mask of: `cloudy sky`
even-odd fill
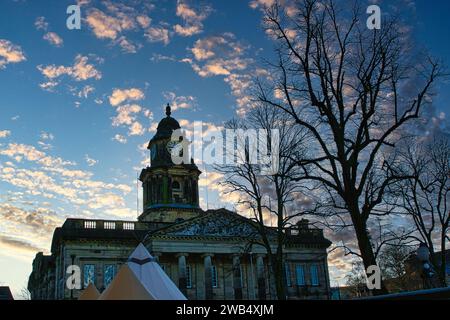
[[[148,162],[146,144],[153,134],[156,124],[164,115],[164,104],[171,103],[174,115],[186,129],[192,128],[193,121],[203,121],[206,127],[221,124],[232,117],[244,114],[248,99],[247,90],[254,76],[265,74],[263,60],[273,58],[273,43],[261,28],[261,6],[273,0],[182,1],[168,0],[96,1],[80,0],[82,20],[81,30],[68,30],[66,26],[66,7],[76,1],[48,0],[1,0],[0,8],[0,283],[11,286],[16,294],[25,286],[34,254],[38,251],[48,252],[53,229],[69,217],[121,219],[135,219],[137,214],[136,201],[136,175]],[[405,1],[405,10],[414,17],[414,38],[450,66],[450,45],[447,40],[450,29],[450,21],[444,16],[450,9],[449,1]],[[207,178],[203,175],[200,192],[203,208],[206,200],[205,186],[210,185],[208,200],[216,205],[233,206],[221,196],[216,183],[210,184],[221,176],[210,171]],[[443,119],[448,110],[449,86],[444,83],[436,100],[437,117]],[[387,10],[395,1],[377,2]],[[338,266],[332,268],[332,275],[338,280]]]

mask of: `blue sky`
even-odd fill
[[[168,102],[173,106],[173,116],[189,129],[194,120],[217,125],[242,113],[248,98],[246,90],[252,77],[264,72],[261,61],[272,57],[274,45],[261,28],[261,4],[271,0],[185,1],[80,1],[82,18],[81,30],[67,30],[66,25],[66,7],[76,1],[59,1],[3,0],[0,8],[0,282],[12,286],[16,293],[24,286],[31,268],[32,257],[39,250],[49,250],[52,230],[68,217],[90,217],[120,219],[136,219],[136,174],[147,162],[147,151],[143,148],[154,132],[155,125],[163,116],[164,105]],[[445,16],[450,10],[450,1],[405,1],[405,12],[414,16],[412,22],[417,41],[450,66],[449,19]],[[204,177],[200,185],[210,185],[209,200],[220,204],[220,188],[216,185],[221,175],[210,173],[207,181]],[[435,106],[443,115],[449,111],[447,102],[450,98],[449,84],[443,83]],[[387,7],[399,1],[384,1],[379,4]],[[201,196],[204,207],[206,193],[202,187]]]

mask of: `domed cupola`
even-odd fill
[[[162,119],[159,123],[157,127],[157,131],[155,135],[151,140],[150,143],[157,140],[162,139],[166,139],[170,138],[173,132],[174,131],[181,128],[177,120],[172,117],[171,116],[171,108],[169,104],[167,104],[166,109],[166,117]]]
[[[181,218],[186,219],[191,218],[200,212],[199,201],[198,179],[201,172],[192,159],[188,163],[174,164],[171,157],[171,151],[179,143],[171,140],[173,132],[181,128],[177,120],[171,117],[171,109],[169,103],[166,107],[166,117],[159,122],[156,133],[150,141],[148,145],[150,152],[151,163],[149,167],[143,169],[139,178],[143,185],[143,206],[144,210],[139,219],[143,221],[164,222],[173,222],[177,219]]]
[[[171,108],[169,104],[167,104],[166,109],[166,117],[162,119],[159,123],[157,127],[157,132],[150,141],[148,147],[147,147],[150,151],[151,167],[173,165],[170,153],[172,148],[178,143],[171,141],[172,133],[176,130],[181,129],[181,128],[177,120],[171,117]]]

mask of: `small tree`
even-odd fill
[[[255,141],[260,149],[265,149],[270,154],[270,161],[274,172],[264,172],[264,164],[252,162],[251,159],[254,155],[247,136],[237,135],[237,146],[243,147],[237,154],[236,164],[231,164],[216,166],[217,170],[225,175],[224,185],[230,193],[238,193],[240,197],[239,204],[253,212],[253,219],[256,223],[259,236],[261,240],[259,244],[265,247],[274,276],[277,298],[281,300],[286,298],[284,273],[283,250],[286,235],[285,231],[298,217],[304,214],[298,204],[292,205],[301,194],[301,187],[297,180],[301,173],[295,161],[303,156],[306,137],[305,131],[297,127],[277,108],[264,104],[260,104],[247,114],[244,119],[230,121],[224,126],[228,129],[239,130],[260,130],[264,137],[259,134]],[[275,227],[269,227],[269,223],[274,220]],[[273,130],[277,130],[276,138]],[[270,149],[276,145],[276,150]]]
[[[385,246],[381,253],[379,257],[379,262],[380,268],[384,278],[389,279],[391,283],[390,290],[395,292],[404,291],[410,290],[411,286],[411,280],[407,272],[407,267],[408,259],[411,255],[414,249],[400,242],[396,242]]]

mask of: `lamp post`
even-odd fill
[[[422,274],[421,274],[423,281],[423,289],[428,289],[430,286],[430,282],[429,280],[433,277],[434,273],[431,264],[429,260],[430,256],[430,252],[426,244],[424,243],[420,243],[419,247],[417,250],[417,256],[422,265]]]

